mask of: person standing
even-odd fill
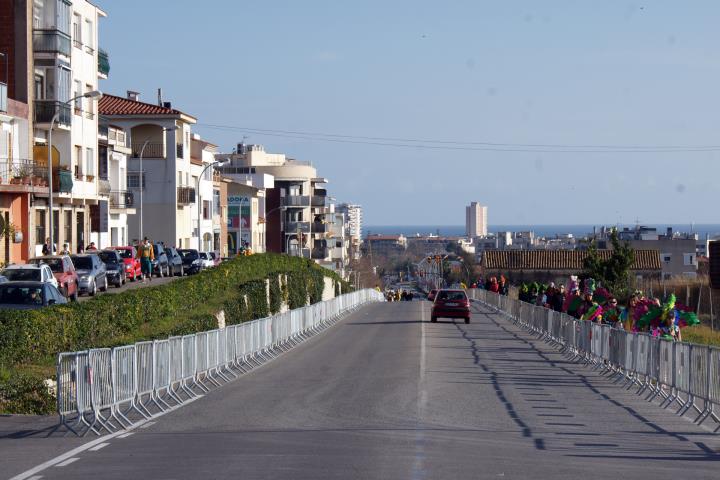
[[[51,242],[51,241],[49,237],[48,237],[43,245],[42,250],[42,254],[45,256],[54,254],[57,252],[57,248],[53,243],[52,250],[50,246]]]
[[[148,279],[152,282],[152,262],[154,259],[154,252],[153,247],[150,243],[148,237],[144,237],[144,241],[138,248],[137,253],[137,257],[141,263],[141,270],[143,277],[143,283],[146,283]]]

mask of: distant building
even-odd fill
[[[564,283],[568,280],[569,276],[576,274],[583,270],[583,261],[587,255],[587,251],[571,250],[541,250],[501,251],[486,251],[482,254],[480,264],[482,276],[498,276],[502,274],[510,278],[513,283],[528,282],[534,281]],[[630,269],[631,273],[639,278],[656,279],[660,277],[662,270],[660,258],[657,250],[635,250],[635,260]],[[608,258],[611,254],[611,250],[598,250],[600,258]]]
[[[468,206],[466,208],[466,236],[470,238],[475,237],[483,237],[488,235],[488,207],[482,206],[477,202],[473,202]]]
[[[401,254],[405,252],[407,248],[407,238],[402,235],[384,235],[376,234],[374,235],[368,235],[363,246],[365,255],[388,257]]]
[[[677,276],[697,277],[698,257],[697,251],[698,235],[694,233],[685,233],[673,232],[673,228],[668,228],[664,234],[658,233],[657,229],[653,227],[638,226],[634,228],[625,228],[617,233],[620,241],[627,241],[631,247],[637,250],[644,250],[651,249],[658,252],[662,266],[662,277],[666,279]],[[609,238],[611,230],[603,227],[597,240],[598,248],[611,248]]]
[[[363,219],[362,206],[354,204],[343,203],[336,206],[336,210],[341,213],[345,214],[347,223],[348,231],[349,248],[350,250],[349,254],[352,259],[358,259],[360,255],[360,246],[362,242],[362,227]]]

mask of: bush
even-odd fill
[[[44,382],[45,376],[36,373],[32,374],[20,371],[4,371],[0,376],[0,414],[17,413],[44,415],[54,413],[56,406],[56,400],[49,392]]]

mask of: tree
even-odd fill
[[[627,241],[621,242],[617,233],[617,230],[613,229],[610,234],[610,240],[612,247],[612,252],[609,258],[605,260],[601,258],[598,252],[597,247],[594,241],[590,244],[587,257],[583,260],[584,272],[580,275],[584,278],[593,278],[615,295],[621,297],[625,297],[629,294],[630,288],[630,269],[635,259],[634,250]]]

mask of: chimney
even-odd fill
[[[244,154],[245,152],[245,146],[243,142],[241,142],[237,144],[237,153],[240,154]]]
[[[139,101],[140,97],[140,93],[135,91],[128,90],[127,93],[127,98],[130,100],[135,101]]]
[[[162,94],[162,90],[163,89],[159,88],[157,90],[157,95],[158,99],[157,102],[158,106],[163,106]]]
[[[161,106],[165,107],[163,108],[171,109],[172,107],[172,106],[171,102],[164,102]]]

